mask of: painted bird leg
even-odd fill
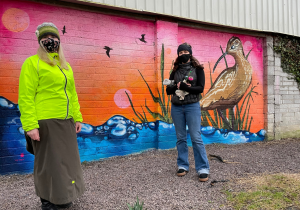
[[[219,114],[223,120],[224,123],[232,130],[233,130],[232,127],[228,121],[224,116],[222,112],[222,110],[218,109],[217,110]]]

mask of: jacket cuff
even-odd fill
[[[34,129],[38,129],[39,128],[39,124],[37,123],[35,124],[23,126],[23,130],[26,132],[28,132]]]
[[[83,118],[81,117],[74,117],[75,124],[77,122],[81,122],[82,123],[83,122]]]

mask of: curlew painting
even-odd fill
[[[218,59],[214,66],[213,71],[214,72],[218,64],[223,57],[226,62],[225,55],[231,55],[234,59],[235,64],[231,67],[226,66],[227,68],[222,71],[218,76],[206,94],[202,98],[200,101],[200,104],[202,111],[213,110],[217,110],[217,112],[224,122],[229,129],[234,130],[238,127],[235,126],[235,117],[231,115],[232,123],[227,120],[226,116],[223,115],[223,111],[230,108],[230,113],[234,113],[233,108],[237,106],[240,101],[244,96],[250,85],[252,81],[252,69],[251,65],[248,61],[247,58],[249,54],[245,56],[243,48],[243,44],[239,38],[234,36],[228,40],[228,41],[225,53]],[[250,130],[250,123],[248,130]]]
[[[169,77],[172,65],[177,56],[177,45],[186,42],[192,45],[194,55],[204,66],[206,81],[205,88],[200,100],[202,119],[201,131],[204,144],[219,143],[233,144],[260,141],[265,138],[263,104],[263,58],[262,39],[254,36],[212,31],[181,26],[177,23],[159,20],[151,21],[115,15],[111,15],[52,5],[47,5],[35,2],[14,0],[2,0],[0,10],[0,77],[0,174],[32,172],[34,156],[27,152],[18,106],[18,80],[22,64],[27,57],[36,54],[38,43],[34,33],[37,26],[43,22],[53,22],[60,30],[61,42],[64,48],[66,58],[73,70],[80,104],[84,120],[83,127],[77,138],[81,161],[91,161],[114,156],[131,154],[153,149],[168,149],[176,147],[176,135],[170,112],[171,105],[170,98],[166,95],[163,80]]]
[[[220,60],[226,56],[227,54],[232,56],[235,62],[234,66],[226,68],[220,73],[215,81],[209,90],[201,100],[200,103],[202,111],[208,110],[212,110],[216,109],[219,110],[223,110],[229,108],[233,108],[239,102],[246,92],[252,80],[252,69],[251,65],[247,60],[244,53],[242,43],[238,37],[233,37],[227,42],[226,52],[219,58],[214,66],[213,71],[214,72],[216,67]]]

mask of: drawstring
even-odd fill
[[[39,76],[39,60],[41,59],[38,59],[37,68],[37,73]]]

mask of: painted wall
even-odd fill
[[[26,58],[36,53],[38,44],[34,33],[38,24],[45,22],[53,22],[61,31],[65,25],[66,33],[61,33],[61,41],[67,59],[73,68],[78,95],[84,120],[82,132],[78,134],[78,143],[81,161],[91,161],[118,155],[125,155],[155,148],[162,149],[174,148],[176,144],[176,136],[170,113],[170,103],[162,84],[163,78],[168,78],[172,65],[172,61],[177,57],[177,45],[183,42],[189,42],[193,47],[193,54],[205,67],[206,84],[203,96],[204,98],[221,71],[227,68],[223,58],[219,64],[213,74],[211,70],[222,53],[220,44],[225,52],[228,40],[233,36],[239,37],[246,56],[249,52],[248,58],[252,71],[249,86],[238,101],[230,108],[222,107],[218,110],[202,110],[202,136],[205,144],[214,143],[241,143],[255,141],[260,141],[264,139],[263,92],[263,74],[262,39],[256,37],[201,30],[181,27],[176,23],[161,21],[153,22],[97,13],[83,11],[23,1],[8,1],[4,0],[0,8],[0,128],[0,174],[17,173],[32,173],[34,156],[29,154],[26,150],[26,144],[21,123],[19,118],[20,114],[17,103],[18,97],[18,79],[21,67]],[[235,60],[228,54],[226,58],[228,69],[235,64]],[[111,48],[108,55],[105,46]]]

